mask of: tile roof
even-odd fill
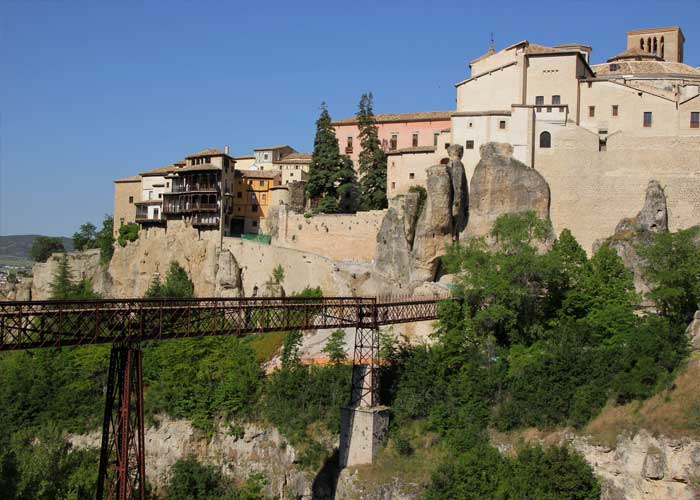
[[[312,153],[301,153],[295,152],[284,156],[282,159],[273,163],[285,164],[304,163],[310,163],[312,158]]]
[[[692,76],[700,78],[700,69],[681,63],[665,61],[644,61],[623,60],[614,62],[618,69],[610,70],[611,63],[605,63],[591,66],[597,76],[650,75],[683,75]]]
[[[632,47],[608,59],[608,62],[630,59],[635,60],[652,60],[663,61],[663,58],[655,54],[646,51],[638,47]]]
[[[386,152],[386,156],[393,155],[403,154],[420,153],[431,153],[436,151],[436,146],[420,146],[414,147],[404,148]]]
[[[221,167],[215,164],[207,163],[208,164],[193,165],[175,169],[172,173],[190,172],[203,171],[220,171]]]
[[[259,151],[274,150],[278,149],[287,148],[294,149],[290,147],[292,146],[286,145],[278,145],[276,146],[256,148],[255,147],[254,151]]]
[[[176,163],[150,170],[140,173],[141,176],[157,176],[164,175],[170,173],[180,167],[178,165],[184,165],[184,162],[181,163]]]
[[[136,176],[130,176],[118,179],[112,182],[119,183],[136,182],[140,182],[142,178],[138,175],[134,175]]]
[[[249,170],[240,170],[235,172],[240,172],[244,178],[268,178],[273,179],[281,176],[280,172],[269,171]]]
[[[226,154],[222,151],[218,149],[214,148],[207,148],[186,157],[187,159],[192,158],[204,156],[215,156],[224,155]]]
[[[377,123],[386,123],[410,121],[433,121],[450,120],[450,111],[434,111],[432,112],[419,112],[399,114],[378,114],[374,116]],[[333,122],[332,125],[349,125],[357,123],[357,116],[341,119]]]

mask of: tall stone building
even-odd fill
[[[497,51],[492,48],[482,56],[471,61],[469,77],[457,83],[457,108],[451,115],[452,142],[464,146],[464,162],[469,179],[479,159],[480,146],[488,142],[511,143],[516,159],[540,172],[551,186],[551,217],[556,230],[569,227],[589,251],[594,240],[612,234],[616,224],[642,198],[649,179],[656,179],[664,186],[669,200],[669,224],[672,230],[700,223],[700,69],[682,63],[684,35],[679,27],[628,31],[626,50],[599,64],[590,64],[591,47],[581,44],[568,44],[549,47],[524,40]]]

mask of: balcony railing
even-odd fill
[[[209,212],[218,212],[219,208],[217,203],[166,203],[163,208],[163,212],[167,214],[174,214],[200,211]]]
[[[135,219],[135,221],[140,223],[147,222],[155,222],[164,221],[160,213],[156,216],[150,218],[148,214],[141,214],[137,213]]]
[[[195,215],[192,219],[192,226],[208,226],[219,227],[219,216],[211,216]]]
[[[211,192],[218,192],[219,188],[217,184],[207,184],[193,183],[191,184],[187,184],[181,185],[173,184],[172,189],[172,193],[200,192],[206,191]]]

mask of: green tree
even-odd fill
[[[104,217],[101,230],[96,235],[96,239],[97,245],[100,249],[100,259],[103,264],[106,264],[110,262],[114,251],[114,247],[115,239],[113,233],[114,220],[112,215],[106,214]]]
[[[90,222],[86,222],[80,226],[79,230],[73,234],[73,246],[75,250],[80,251],[98,247],[97,238],[97,229],[95,225]]]
[[[67,256],[64,254],[59,261],[58,265],[54,274],[52,282],[50,283],[51,297],[54,300],[64,300],[73,298],[74,294],[74,287],[73,280]]]
[[[119,228],[119,235],[117,240],[121,247],[125,247],[128,242],[132,242],[137,240],[139,235],[140,227],[137,223],[131,223],[123,225]]]
[[[174,261],[171,262],[162,285],[161,288],[161,296],[171,298],[189,298],[194,297],[194,286],[185,269],[178,263]]]
[[[696,227],[672,233],[659,233],[654,236],[650,245],[638,245],[637,251],[645,262],[643,269],[644,276],[649,283],[651,290],[647,295],[656,305],[660,313],[681,322],[687,322],[691,319],[693,314],[700,306],[700,227]]]
[[[284,340],[280,358],[281,358],[282,369],[290,369],[299,365],[301,360],[299,351],[302,344],[303,334],[297,330],[288,332]]]
[[[162,286],[159,273],[155,273],[152,279],[148,289],[145,294],[145,298],[158,298],[163,297]]]
[[[358,121],[359,135],[361,147],[358,163],[358,170],[361,176],[360,181],[361,199],[360,206],[361,210],[375,210],[387,208],[387,161],[378,136],[378,131],[373,111],[373,97],[371,92],[362,95],[356,115]]]
[[[64,246],[60,238],[39,236],[33,242],[29,252],[31,258],[36,262],[46,262],[53,253],[65,252]]]
[[[190,456],[179,460],[173,465],[171,478],[166,489],[167,493],[165,497],[166,500],[222,500],[229,491],[220,472],[213,466],[200,464],[195,457]]]
[[[324,353],[328,356],[329,361],[333,364],[339,364],[346,360],[346,351],[345,332],[341,329],[337,329],[331,333],[322,351]]]
[[[284,279],[285,275],[285,273],[283,267],[279,264],[273,269],[272,278],[273,282],[277,284],[281,284]]]

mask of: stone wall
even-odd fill
[[[336,261],[348,260],[352,261],[371,262],[374,256],[376,247],[376,239],[385,211],[379,211],[359,212],[355,214],[321,214],[306,218],[303,214],[286,211],[283,207],[278,211],[277,235],[273,242],[275,246],[315,253]]]
[[[551,217],[556,233],[567,227],[589,253],[595,240],[613,234],[617,223],[637,208],[651,179],[658,180],[667,197],[669,230],[674,231],[700,223],[700,138],[626,137],[622,133],[608,138],[606,151],[598,151],[598,136],[571,126],[552,136],[553,148],[547,152],[539,151],[536,166],[551,188]]]

